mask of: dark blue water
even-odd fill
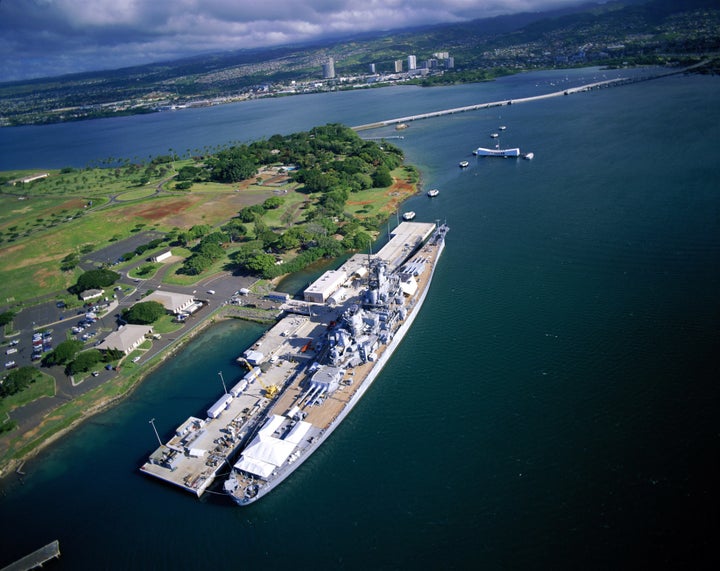
[[[720,339],[720,171],[711,151],[720,145],[720,78],[692,77],[670,78],[572,96],[412,123],[399,144],[422,171],[425,188],[440,188],[439,198],[418,196],[407,202],[421,220],[446,219],[453,229],[430,295],[415,325],[370,392],[328,442],[280,488],[256,504],[240,510],[214,494],[200,501],[141,476],[136,469],[156,444],[148,420],[154,417],[163,437],[190,414],[200,413],[219,393],[217,369],[230,379],[233,359],[259,334],[258,326],[231,322],[198,339],[182,354],[153,375],[122,405],[93,419],[26,466],[24,485],[5,479],[0,506],[7,528],[0,541],[0,565],[58,537],[63,554],[54,569],[312,568],[317,569],[540,569],[705,568],[718,561],[713,545],[718,515],[718,347]],[[351,107],[340,93],[324,98],[324,117],[355,123],[455,105],[459,99],[482,101],[521,96],[565,77],[535,74],[492,84],[437,91],[406,89],[379,90],[351,94]],[[533,161],[477,159],[469,154],[503,123],[502,143],[536,153]],[[306,105],[302,98],[258,102],[268,106]],[[264,136],[280,131],[272,112]],[[467,170],[456,167],[463,157],[472,163]]]
[[[596,68],[547,72],[508,77],[499,82],[427,89],[414,86],[405,86],[309,95],[274,99],[264,99],[206,108],[197,108],[139,116],[123,117],[41,126],[29,126],[0,129],[0,170],[43,168],[82,167],[110,158],[142,160],[172,151],[181,155],[211,150],[219,146],[240,142],[247,143],[276,134],[287,134],[310,129],[316,125],[337,122],[352,126],[408,115],[493,101],[553,92],[570,87],[611,78],[649,75],[647,70],[602,71]]]

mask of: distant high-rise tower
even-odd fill
[[[451,56],[447,58],[446,62],[446,66],[449,70],[450,69],[454,68],[454,57]]]
[[[414,70],[417,68],[416,57],[415,55],[408,55],[407,60],[408,66],[408,70]]]
[[[371,74],[375,74],[376,72],[376,67],[375,63],[371,63],[370,65],[369,63],[369,73]]]
[[[401,60],[395,60],[394,63],[394,70],[397,74],[398,73],[402,72],[403,68],[403,61]]]
[[[331,79],[335,78],[334,59],[330,56],[327,61],[323,66],[323,79]]]

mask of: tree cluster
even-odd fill
[[[129,323],[144,325],[154,323],[158,319],[165,314],[165,309],[161,303],[154,301],[148,301],[144,302],[140,302],[127,309],[123,310],[122,314],[123,320]]]
[[[79,277],[75,286],[72,286],[71,291],[78,294],[89,289],[101,289],[113,285],[121,276],[117,273],[108,269],[96,269],[84,273]]]
[[[0,313],[0,326],[4,326],[12,322],[15,316],[15,313],[11,311],[7,311]]]
[[[28,387],[31,383],[35,381],[38,373],[37,369],[31,366],[25,366],[11,371],[0,385],[0,398],[4,398],[18,393]]]
[[[228,235],[223,232],[216,231],[203,236],[200,240],[192,249],[192,254],[185,262],[179,272],[192,275],[198,275],[211,267],[214,263],[225,255],[223,244],[229,241]]]

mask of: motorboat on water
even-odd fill
[[[527,160],[530,160],[534,158],[534,154],[533,152],[529,152],[524,154],[521,157]]]
[[[466,160],[464,160],[460,162],[459,165],[460,168],[466,168],[469,166],[469,162]]]
[[[406,221],[410,221],[414,219],[416,215],[417,214],[413,211],[410,211],[403,213],[402,218]]]
[[[435,188],[436,189],[431,189],[427,191],[427,196],[433,198],[431,197],[435,197],[439,195],[439,190]]]
[[[499,136],[499,134],[497,133],[493,133],[489,136],[492,138],[498,138]]]

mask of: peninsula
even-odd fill
[[[367,248],[403,199],[417,192],[418,176],[414,168],[403,164],[403,153],[391,144],[363,140],[348,127],[333,124],[296,134],[225,149],[213,155],[154,157],[145,165],[116,160],[114,165],[84,170],[63,169],[38,178],[31,173],[7,173],[8,181],[30,177],[31,181],[5,185],[0,200],[6,207],[0,221],[3,274],[4,347],[8,354],[19,347],[5,373],[11,381],[3,383],[0,447],[4,475],[46,441],[127,393],[148,372],[204,326],[219,318],[236,317],[272,322],[278,314],[279,303],[271,280],[298,270],[309,264]],[[76,182],[83,183],[83,193],[76,192]],[[43,281],[28,277],[43,274]]]

